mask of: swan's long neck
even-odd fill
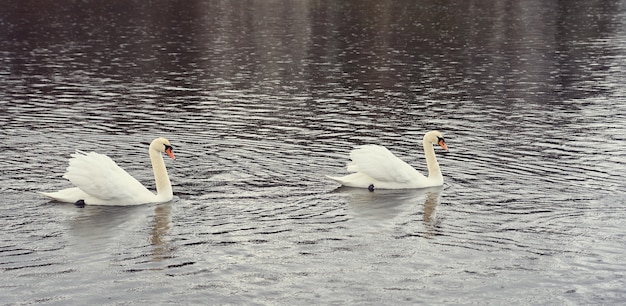
[[[442,179],[441,171],[438,163],[436,159],[433,144],[428,141],[424,138],[423,144],[424,152],[428,169],[428,179]]]
[[[157,196],[162,197],[173,197],[173,193],[170,180],[167,172],[163,158],[161,153],[156,150],[150,149],[149,152],[154,174],[155,178],[156,188],[157,192]]]

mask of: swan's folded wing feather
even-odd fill
[[[413,180],[417,177],[422,178],[426,178],[411,166],[394,155],[389,150],[382,146],[374,145],[363,145],[351,151],[350,156],[352,161],[348,166],[348,172],[360,172],[381,182],[388,182],[407,183]]]
[[[92,152],[86,153],[77,150],[69,161],[69,165],[66,172],[63,177],[71,181],[74,185],[93,197],[107,201],[111,201],[132,202],[135,198],[146,195],[146,192],[152,194],[149,190],[145,188],[142,184],[120,167],[111,159],[105,155]]]

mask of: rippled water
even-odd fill
[[[624,253],[626,246],[624,174],[626,170],[626,1],[464,1],[458,2],[424,1],[174,1],[156,4],[140,1],[109,3],[10,1],[1,3],[0,136],[2,140],[0,190],[0,303],[5,304],[391,304],[621,304],[626,298]],[[61,176],[74,149],[106,153],[151,189],[154,184],[146,150],[149,142],[158,135],[169,138],[178,160],[166,162],[176,195],[171,203],[133,207],[80,207],[48,201],[37,194],[70,186]],[[426,172],[421,150],[421,135],[432,128],[443,132],[451,152],[437,154],[446,181],[442,188],[402,191],[344,189],[323,177],[343,173],[349,150],[356,145],[371,143],[383,144],[421,171]]]

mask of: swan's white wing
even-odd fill
[[[145,199],[156,196],[147,189],[138,181],[120,167],[111,159],[105,155],[93,152],[87,153],[77,151],[71,158],[66,172],[63,177],[69,180],[77,187],[93,198],[91,203],[84,199],[89,204],[117,203],[120,204],[135,204],[147,200]]]
[[[348,171],[362,173],[380,182],[391,182],[403,184],[417,180],[425,180],[426,178],[411,166],[394,155],[389,150],[384,147],[376,145],[363,145],[351,151],[350,156],[352,161],[348,166]]]

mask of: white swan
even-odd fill
[[[166,153],[170,158],[175,159],[170,142],[164,138],[157,138],[150,143],[149,152],[156,183],[157,195],[150,191],[107,156],[93,152],[87,153],[76,150],[69,161],[69,165],[63,177],[71,181],[76,187],[64,189],[56,192],[44,193],[41,194],[57,201],[95,205],[133,205],[168,202],[173,199],[173,191],[161,153]]]
[[[424,134],[423,143],[424,152],[428,169],[428,177],[424,176],[408,164],[395,156],[385,147],[377,145],[366,145],[360,146],[350,152],[350,157],[352,161],[347,165],[347,171],[354,173],[341,177],[337,177],[327,176],[327,177],[340,183],[345,186],[351,187],[368,188],[372,192],[374,188],[387,189],[412,189],[439,186],[443,185],[443,177],[438,163],[436,159],[433,144],[439,144],[444,150],[448,150],[447,146],[441,133],[437,131],[431,131]]]

